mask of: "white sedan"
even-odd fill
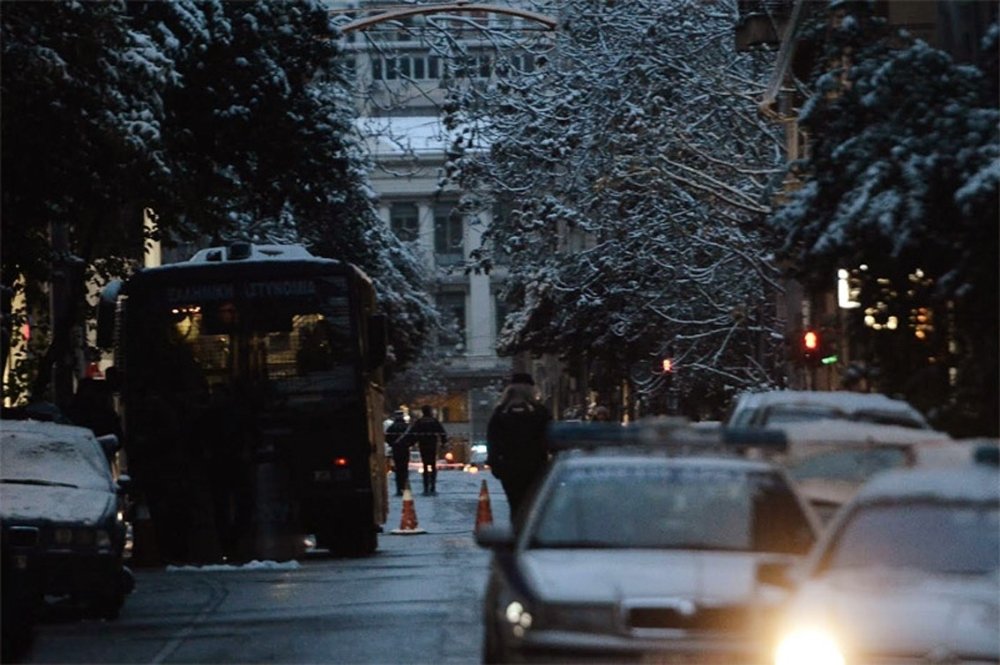
[[[875,477],[837,514],[825,535],[807,559],[801,579],[778,633],[774,661],[776,665],[870,665],[918,663],[981,664],[1000,662],[1000,474],[994,462],[948,468],[896,470]]]

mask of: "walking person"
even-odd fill
[[[532,377],[525,373],[515,373],[494,410],[487,427],[487,461],[494,476],[500,480],[509,503],[512,525],[517,526],[521,510],[548,467],[548,454],[546,438],[546,430],[552,418],[550,411],[540,400]]]
[[[396,487],[396,496],[401,496],[408,485],[408,476],[411,439],[407,436],[408,425],[403,410],[398,410],[393,413],[393,420],[386,430],[385,435],[385,441],[391,448]]]
[[[443,444],[446,439],[446,432],[442,424],[434,417],[432,407],[428,405],[421,406],[422,416],[415,421],[410,429],[409,435],[417,442],[420,451],[422,466],[423,488],[423,495],[436,495],[436,486],[437,462],[439,445]]]

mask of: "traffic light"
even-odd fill
[[[663,352],[663,356],[661,357],[660,366],[661,373],[665,375],[669,375],[673,373],[675,369],[675,350],[673,344],[667,346]]]
[[[808,362],[815,362],[819,360],[821,354],[822,340],[819,331],[812,329],[806,329],[802,331],[800,342],[800,348],[803,359]]]

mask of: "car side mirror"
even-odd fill
[[[101,446],[108,460],[112,460],[121,447],[121,444],[116,434],[107,434],[95,438]]]
[[[512,549],[516,539],[512,527],[505,525],[489,524],[483,526],[476,530],[475,535],[476,543],[481,547],[498,550]]]
[[[131,477],[126,474],[122,474],[116,479],[117,490],[119,494],[127,494],[131,490],[132,482]]]

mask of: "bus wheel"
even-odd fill
[[[370,556],[377,550],[377,533],[370,527],[341,531],[340,537],[331,543],[330,550],[334,555],[355,558]]]

